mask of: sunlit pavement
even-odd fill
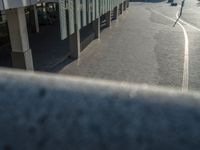
[[[200,90],[200,39],[200,30],[199,31],[195,30],[189,26],[188,25],[184,25],[188,28],[187,29],[189,37],[190,44],[190,48],[189,59],[190,57],[189,64],[189,70],[190,68],[189,75],[189,88],[191,89]],[[186,1],[182,17],[183,20],[191,24],[200,29],[200,5],[200,1],[196,0],[188,0],[190,1]]]
[[[165,2],[160,3],[132,3],[128,11],[127,11],[120,17],[118,22],[113,22],[112,27],[103,31],[101,35],[101,40],[96,40],[83,51],[81,55],[81,59],[73,62],[70,64],[65,66],[59,73],[64,74],[82,76],[90,78],[106,79],[111,80],[124,81],[134,83],[140,83],[163,86],[174,87],[182,90],[182,88],[184,65],[184,53],[185,41],[182,29],[177,25],[173,27],[174,22],[159,15],[155,11],[159,12],[171,18],[176,19],[176,14],[180,7],[171,7]],[[200,63],[200,56],[196,50],[200,48],[199,37],[200,33],[186,26],[186,29],[188,33],[189,41],[189,82],[188,80],[189,89],[193,89],[198,90],[200,87],[200,73],[199,69]]]
[[[187,24],[183,23],[182,24],[185,28],[187,32],[189,41],[189,76],[189,89],[192,90],[199,90],[200,88],[200,67],[199,69],[200,63],[200,44],[199,40],[200,36],[200,1],[196,0],[185,0],[185,4],[183,9],[183,13],[181,17],[181,19]],[[174,17],[175,19],[175,15],[179,9],[179,7],[177,8],[170,8],[171,11],[170,12],[163,8],[158,11],[160,11],[165,14],[171,17]],[[177,0],[178,3],[181,4],[181,0]]]

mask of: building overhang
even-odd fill
[[[37,3],[46,2],[58,2],[58,0],[0,0],[0,10],[12,9],[15,8],[24,7],[37,4]]]

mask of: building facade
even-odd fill
[[[67,39],[69,43],[69,56],[73,58],[79,58],[82,49],[92,40],[100,37],[101,20],[105,21],[104,25],[107,27],[111,25],[111,19],[117,19],[119,14],[121,14],[127,8],[129,4],[129,0],[0,0],[0,23],[1,27],[0,36],[2,42],[3,40],[3,32],[5,37],[9,37],[9,40],[7,39],[11,46],[11,55],[12,63],[13,67],[30,70],[34,70],[33,60],[32,53],[35,43],[31,48],[29,38],[32,37],[29,33],[40,33],[40,25],[49,25],[54,24],[58,25],[59,31],[59,40],[63,41]],[[88,35],[84,37],[83,34],[87,35],[85,30],[90,31]],[[5,29],[3,31],[3,25]]]

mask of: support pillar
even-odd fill
[[[106,23],[106,27],[110,27],[111,25],[111,11],[108,11],[105,15]]]
[[[31,7],[30,10],[30,17],[31,27],[31,31],[34,32],[39,33],[39,23],[38,18],[37,9],[35,5],[31,6],[29,7]]]
[[[78,26],[78,17],[77,19],[78,15],[77,12],[76,7],[78,7],[76,2],[78,1],[74,1],[74,7],[75,5],[74,10],[74,18],[75,24],[74,33],[72,35],[71,34],[69,38],[70,42],[69,40],[70,44],[70,57],[73,58],[78,59],[80,56],[81,49],[80,44],[81,40],[80,42],[80,30]]]
[[[46,12],[46,3],[44,2],[43,1],[42,6],[43,12]]]
[[[93,23],[93,31],[95,35],[96,40],[97,39],[100,39],[100,18],[98,18],[94,20]]]
[[[128,0],[124,1],[123,8],[124,11],[126,11],[127,7],[127,1]]]
[[[120,14],[123,14],[123,4],[122,2],[119,6]]]
[[[6,18],[5,11],[2,10],[1,12],[2,16],[2,22],[6,23],[4,22],[6,22]]]
[[[76,30],[74,34],[73,32],[72,36],[71,34],[69,38],[70,42],[70,56],[71,58],[75,58],[76,59],[80,57],[80,31],[78,30]]]
[[[20,69],[33,70],[32,52],[29,46],[29,42],[28,37],[27,28],[25,15],[24,8],[20,7],[22,8],[18,8],[7,10],[6,11],[7,18],[9,31],[11,44],[12,50],[12,59],[13,67],[20,68]]]
[[[59,3],[57,1],[55,5],[56,13],[56,18],[59,18]]]
[[[39,33],[39,23],[38,16],[37,9],[36,5],[33,6],[34,12],[35,24],[36,32]]]
[[[116,19],[118,19],[119,11],[118,7],[117,5],[114,9],[113,15],[114,19],[118,20]]]
[[[127,0],[127,9],[129,6],[129,0]]]

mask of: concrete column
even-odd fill
[[[123,14],[123,4],[122,2],[119,6],[120,14]]]
[[[129,0],[127,0],[127,9],[129,6]]]
[[[76,30],[74,34],[73,32],[72,36],[71,34],[69,38],[70,44],[70,56],[71,58],[75,58],[76,59],[80,57],[80,31],[78,30]]]
[[[30,50],[29,43],[27,29],[24,8],[18,8],[14,9],[6,10],[6,12],[8,24],[9,31],[11,44],[12,50],[12,59],[13,67],[19,68],[22,69],[33,70],[33,65],[31,49]]]
[[[110,27],[111,25],[111,11],[108,11],[105,15],[106,23],[106,27]]]
[[[70,56],[71,58],[75,58],[76,59],[80,57],[80,49],[81,51],[80,44],[80,31],[78,27],[77,21],[76,6],[76,1],[74,1],[74,7],[75,5],[74,9],[74,13],[75,19],[74,17],[75,23],[75,30],[73,34],[72,35],[71,34],[69,38],[70,46]]]
[[[2,22],[6,22],[6,18],[5,11],[2,10],[1,12],[2,16]]]
[[[56,9],[55,7],[56,11],[56,18],[59,18],[59,3],[57,1],[55,5]]]
[[[35,4],[33,7],[34,11],[34,15],[35,23],[36,32],[39,33],[39,22],[38,17],[37,8]]]
[[[116,6],[113,11],[114,11],[113,14],[114,19],[118,20],[116,19],[118,19],[119,11],[118,6]]]
[[[127,1],[128,0],[124,1],[123,10],[125,11],[127,8]]]
[[[100,18],[97,18],[97,19],[93,21],[93,32],[95,33],[95,37],[96,39],[100,39]]]
[[[44,1],[42,4],[43,12],[46,12],[46,3]]]
[[[30,15],[31,29],[32,32],[36,32],[39,33],[39,23],[38,18],[37,9],[35,5],[31,6],[30,7]]]

